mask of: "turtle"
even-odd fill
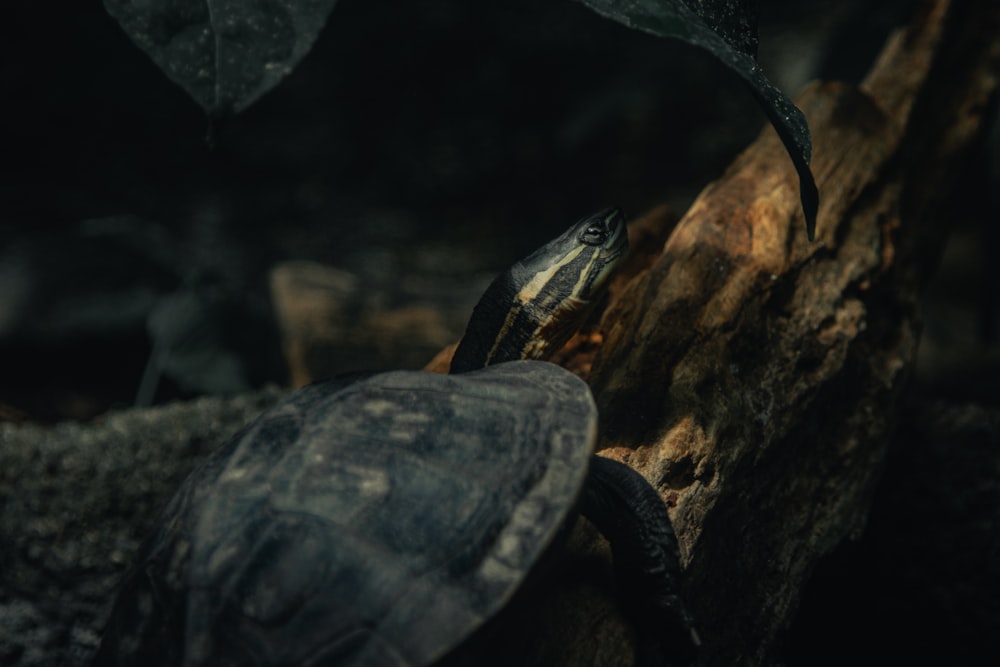
[[[564,368],[544,360],[580,325],[628,248],[623,214],[614,208],[586,217],[495,279],[475,308],[448,374],[405,370],[319,382],[291,393],[211,454],[186,479],[162,513],[119,591],[92,665],[274,665],[419,667],[450,660],[495,618],[556,547],[579,512],[593,522],[611,543],[618,589],[632,616],[657,628],[641,656],[659,656],[659,639],[670,638],[663,650],[688,656],[697,639],[691,616],[679,592],[680,562],[677,540],[660,497],[642,475],[623,463],[594,454],[599,416],[588,385]]]

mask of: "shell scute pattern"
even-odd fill
[[[159,641],[175,650],[183,646],[185,664],[305,664],[330,659],[341,665],[380,664],[425,665],[443,655],[503,606],[565,522],[586,475],[596,427],[596,408],[584,384],[567,371],[543,362],[514,362],[460,375],[402,372],[383,374],[333,390],[311,387],[281,403],[222,448],[187,480],[166,510],[160,530],[142,550],[141,575],[128,584],[146,591],[119,604],[159,606],[155,613],[134,613],[136,628],[120,629],[119,653],[127,643],[144,648]],[[164,664],[163,656],[151,654],[151,664]]]

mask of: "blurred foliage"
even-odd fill
[[[310,50],[337,0],[265,0],[248,4],[230,0],[153,0],[139,4],[123,0],[105,0],[105,7],[140,49],[144,50],[171,79],[187,91],[212,118],[222,118],[245,109],[284,78]],[[812,142],[803,113],[767,79],[757,62],[757,9],[755,0],[579,0],[594,11],[624,25],[662,37],[676,38],[707,51],[746,81],[789,152],[799,176],[801,200],[809,238],[813,239],[819,195],[809,168]]]
[[[238,0],[165,0],[142,2],[127,0],[104,0],[105,9],[114,17],[137,46],[147,53],[168,77],[183,88],[213,117],[223,117],[243,110],[282,80],[311,49],[337,0],[261,0],[249,3]]]

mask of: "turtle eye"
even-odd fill
[[[608,231],[604,226],[597,224],[589,224],[580,234],[579,239],[582,243],[594,246],[601,245],[608,239]]]

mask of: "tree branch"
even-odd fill
[[[833,83],[812,84],[797,101],[809,119],[815,146],[813,165],[821,195],[817,243],[805,241],[795,177],[772,130],[767,130],[692,205],[651,267],[630,282],[602,319],[606,340],[589,377],[603,415],[604,448],[644,472],[668,502],[688,562],[687,591],[705,641],[703,664],[759,663],[772,657],[776,637],[791,619],[801,586],[820,557],[861,527],[883,463],[900,393],[912,369],[919,333],[918,293],[948,229],[948,198],[977,139],[998,78],[1000,10],[990,2],[928,2],[909,27],[893,36],[860,88]]]

